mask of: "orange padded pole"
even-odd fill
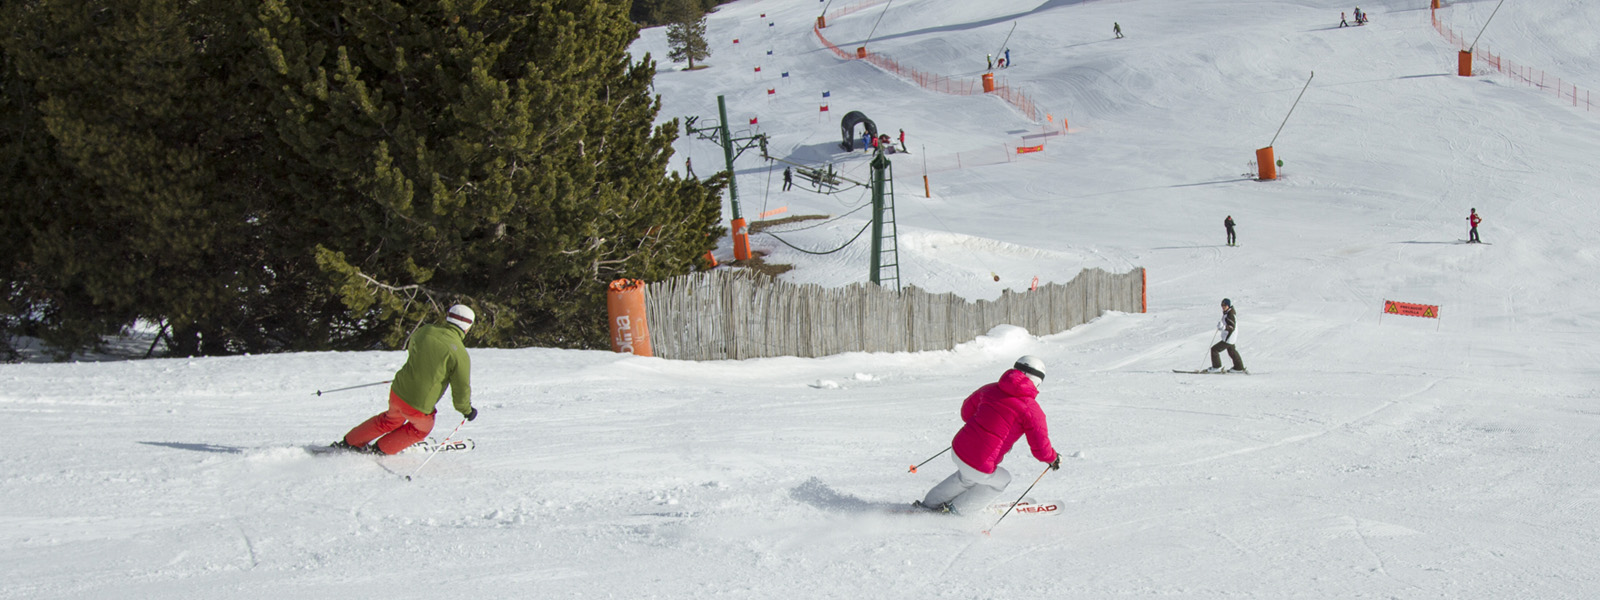
[[[649,337],[645,306],[645,282],[640,280],[620,279],[614,281],[609,285],[607,299],[610,332],[614,351],[621,353],[630,353],[641,356],[653,356]]]
[[[1270,146],[1256,150],[1256,154],[1258,165],[1258,178],[1263,181],[1276,179],[1277,175],[1273,147]]]
[[[751,256],[749,245],[746,219],[739,218],[732,221],[735,260],[748,260]]]

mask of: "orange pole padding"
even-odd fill
[[[1273,147],[1269,146],[1257,150],[1256,155],[1258,166],[1258,178],[1263,181],[1274,180],[1277,178],[1277,173]]]
[[[1440,8],[1440,0],[1432,0],[1431,8],[1436,10]],[[820,16],[819,19],[820,21]]]
[[[1141,268],[1141,313],[1148,313],[1148,274],[1147,269]]]
[[[613,281],[608,287],[607,302],[610,333],[614,351],[620,353],[630,353],[640,356],[653,356],[647,325],[645,302],[645,281],[624,278]]]
[[[819,29],[826,27],[826,23],[825,16],[819,15],[816,20],[816,27]]]
[[[924,182],[925,194],[925,198],[931,198],[931,189],[929,183],[929,179],[927,175],[924,175],[923,178]]]
[[[746,220],[741,217],[732,221],[735,260],[747,260],[751,257],[750,253]]]
[[[1461,50],[1458,55],[1458,75],[1464,77],[1472,77],[1472,52],[1465,50]]]
[[[982,85],[985,93],[991,93],[995,91],[996,87],[993,74],[991,73],[984,73],[982,76]]]
[[[867,49],[863,46],[862,47],[858,47],[857,52],[857,58],[865,59],[867,55]]]
[[[708,251],[706,254],[706,259],[712,269],[720,265],[715,256],[714,253]]]

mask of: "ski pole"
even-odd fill
[[[368,387],[391,383],[392,380],[385,380],[383,381],[358,385],[335,389],[327,390],[319,390],[315,392],[315,395],[320,396],[324,394]]]
[[[1019,498],[1008,507],[1007,511],[998,519],[994,525],[982,532],[986,536],[990,535],[990,531],[1000,523],[1013,510],[1016,505],[1022,501],[1036,484],[1041,480],[1043,476],[1051,470],[1051,466],[1047,465],[1044,470]]]
[[[465,416],[452,431],[450,435],[446,437],[444,441],[438,444],[421,465],[414,470],[412,474],[404,476],[406,481],[411,481],[413,476],[419,472],[439,451],[448,444],[455,434],[467,420]]]
[[[950,450],[953,446],[945,449],[919,464],[910,467],[909,472],[914,474],[918,472],[918,468],[926,464],[941,455]]]

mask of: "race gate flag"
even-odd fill
[[[1384,312],[1388,314],[1404,316],[1409,316],[1439,319],[1439,306],[1435,305],[1430,305],[1409,303],[1385,300],[1384,308]]]

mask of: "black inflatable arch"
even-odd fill
[[[861,125],[872,138],[877,138],[879,134],[874,122],[858,111],[851,111],[842,116],[841,127],[843,140],[841,146],[847,151],[855,151],[854,140],[860,137],[854,133],[857,125]]]

